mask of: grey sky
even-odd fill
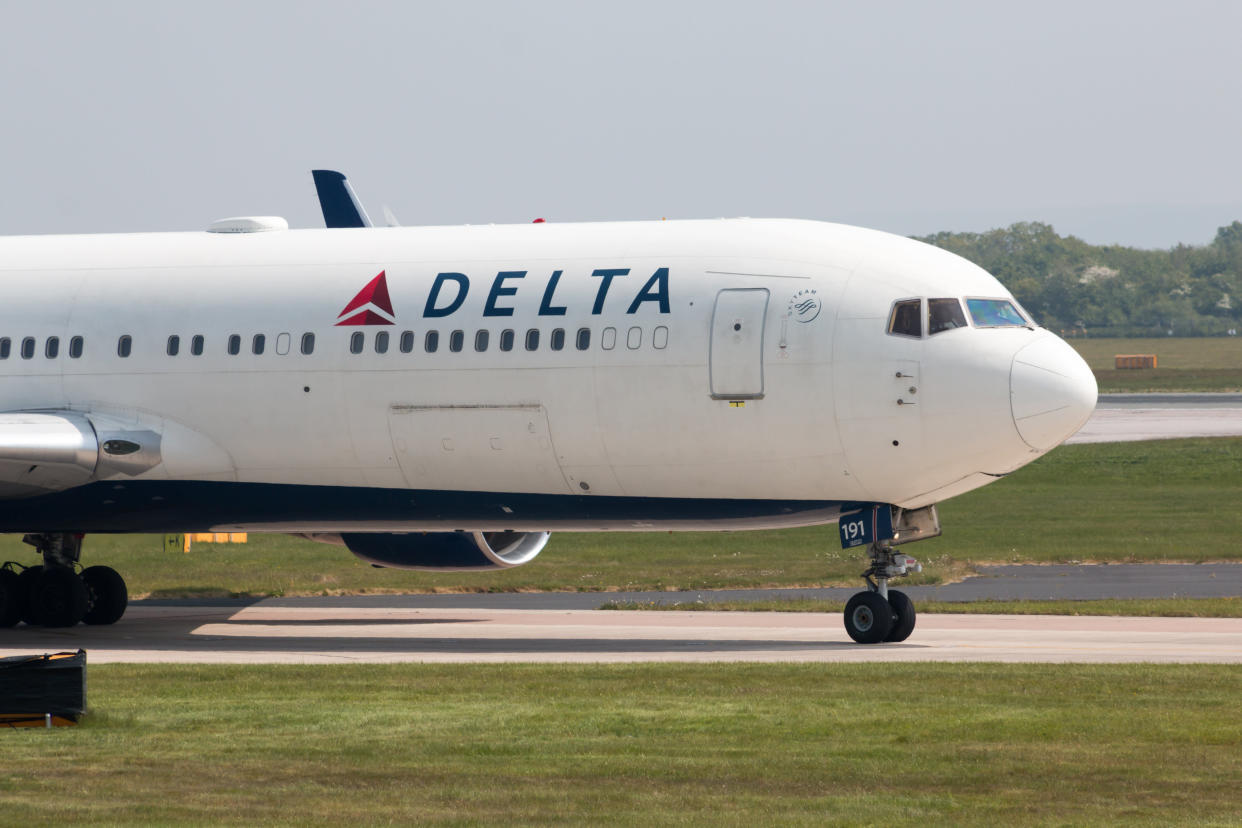
[[[1210,241],[1217,226],[1242,217],[1242,2],[856,3],[729,2],[519,3],[261,2],[37,3],[0,1],[3,179],[0,234],[196,229],[223,215],[283,214],[293,226],[322,226],[308,170],[327,166],[345,171],[375,218],[386,203],[404,224],[430,224],[731,216],[792,216],[857,223],[906,234],[985,229],[1019,220],[1042,220],[1093,242],[1157,247]]]

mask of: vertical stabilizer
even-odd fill
[[[311,170],[323,214],[326,227],[335,228],[370,227],[372,223],[345,176],[339,172],[331,170]]]

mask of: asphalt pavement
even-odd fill
[[[980,567],[979,574],[958,583],[934,586],[908,586],[892,583],[917,602],[930,600],[956,602],[987,600],[1029,600],[1187,597],[1201,598],[1242,596],[1242,563],[1190,564],[1009,565]],[[253,606],[289,608],[400,609],[575,610],[596,609],[607,603],[691,604],[696,602],[812,599],[844,601],[863,587],[860,580],[859,587],[599,592],[400,594],[247,599],[171,599],[134,601],[133,606],[171,607],[180,606],[240,607]]]

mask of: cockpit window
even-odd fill
[[[893,307],[889,324],[889,333],[907,336],[918,337],[922,336],[921,319],[921,300],[914,299],[896,302]]]
[[[952,298],[928,299],[928,327],[930,335],[957,328],[962,328],[968,326],[958,298]]]
[[[1025,326],[1029,324],[1010,300],[1000,299],[981,299],[971,298],[966,300],[975,327]]]

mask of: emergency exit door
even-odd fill
[[[764,388],[763,367],[763,339],[766,311],[770,291],[766,289],[726,289],[718,293],[713,313],[709,362],[711,396],[715,399],[757,399],[763,397]]]

